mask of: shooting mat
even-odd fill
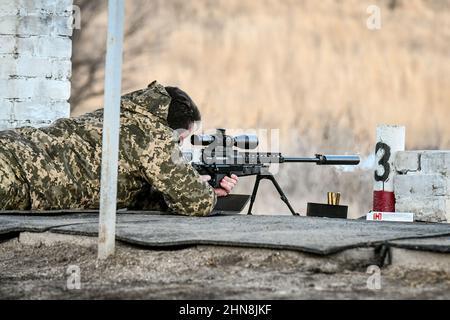
[[[375,222],[368,221],[287,216],[241,215],[219,215],[203,218],[155,214],[139,214],[119,213],[117,217],[117,239],[124,242],[152,248],[175,248],[196,245],[214,245],[295,250],[323,255],[335,253],[346,249],[362,247],[373,247],[386,244],[420,250],[443,252],[450,252],[450,224]],[[21,215],[0,215],[0,235],[6,236],[21,232],[46,232],[92,236],[96,236],[98,228],[98,214],[93,213],[37,216]]]

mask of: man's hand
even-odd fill
[[[203,182],[207,182],[211,180],[211,176],[207,175],[201,175],[201,179]]]
[[[231,192],[238,182],[239,178],[236,175],[232,174],[231,177],[227,177],[227,176],[222,179],[220,183],[221,188],[218,188],[214,189],[216,194],[218,197],[222,197],[226,196],[231,193]]]
[[[239,180],[238,176],[232,174],[231,177],[227,177],[227,176],[222,179],[220,183],[221,188],[215,188],[214,190],[216,194],[218,197],[222,197],[226,196],[231,193],[231,192],[238,182]],[[207,182],[211,180],[211,176],[207,175],[202,175],[204,176],[201,176],[202,181]]]

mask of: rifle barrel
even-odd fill
[[[311,162],[315,163],[319,165],[358,165],[360,162],[360,157],[356,155],[315,155],[317,156],[312,158],[302,157],[284,157],[281,162],[296,163],[300,163]]]
[[[294,163],[305,163],[316,162],[320,160],[318,158],[304,157],[283,157],[283,160],[279,162]]]

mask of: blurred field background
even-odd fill
[[[450,143],[450,0],[320,0],[127,0],[126,29],[123,78],[123,93],[139,89],[156,79],[166,85],[176,85],[188,92],[201,109],[205,128],[220,127],[250,129],[280,129],[280,150],[285,154],[311,156],[315,153],[357,153],[366,158],[373,152],[376,124],[404,124],[407,129],[407,149],[449,149]],[[354,218],[365,214],[372,206],[372,172],[370,158],[352,172],[306,164],[291,164],[281,167],[277,178],[297,211],[305,214],[307,202],[326,202],[326,191],[341,191],[343,203],[350,205],[350,216]],[[75,0],[82,13],[82,28],[74,32],[72,98],[72,115],[76,116],[101,107],[103,102],[103,71],[106,31],[106,1]],[[254,212],[269,214],[289,214],[269,182],[263,182]],[[382,30],[371,31],[365,26],[369,15],[365,9],[374,4],[381,7]],[[245,178],[236,192],[250,193],[254,178]]]

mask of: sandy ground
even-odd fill
[[[50,245],[39,242],[31,243],[16,238],[0,242],[0,299],[7,299],[379,299],[450,299],[450,274],[441,271],[409,270],[391,267],[381,268],[381,290],[370,290],[367,286],[368,274],[366,265],[334,257],[322,258],[297,252],[223,247],[201,246],[171,251],[158,251],[118,244],[116,256],[104,262],[96,261],[96,248],[91,238],[71,244],[55,243]],[[73,264],[80,268],[81,289],[69,289],[67,285],[69,277],[67,270]]]

